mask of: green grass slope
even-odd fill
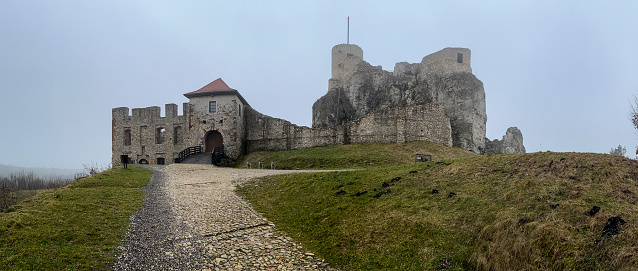
[[[258,162],[263,162],[266,168],[270,168],[271,162],[275,162],[277,169],[329,169],[362,168],[409,164],[414,163],[414,155],[418,153],[430,154],[435,161],[446,159],[477,156],[476,154],[460,148],[451,148],[436,143],[419,141],[415,142],[397,144],[391,143],[362,143],[321,147],[307,149],[275,152],[256,152],[240,158],[235,165],[240,168],[246,167],[246,162],[250,163],[253,168],[258,168]]]
[[[0,213],[0,270],[107,270],[110,264],[115,260],[113,250],[122,240],[129,225],[129,217],[140,208],[145,193],[141,189],[150,179],[151,171],[132,166],[127,169],[121,167],[106,171],[91,177],[78,180],[63,188],[41,192],[35,196],[7,209],[4,213]]]
[[[484,156],[357,171],[270,176],[249,183],[238,189],[239,193],[281,229],[336,267],[346,270],[465,270],[634,270],[638,265],[638,162],[624,157],[600,154],[547,152],[526,154]],[[601,210],[592,216],[587,214],[595,205]]]

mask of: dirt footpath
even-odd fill
[[[132,227],[122,245],[117,249],[120,255],[114,267],[115,270],[284,270],[334,270],[323,261],[293,242],[292,239],[273,230],[273,224],[253,210],[248,204],[234,194],[234,187],[253,178],[271,175],[317,171],[292,171],[220,168],[209,165],[181,164],[173,164],[165,167],[159,166],[150,167],[154,172],[152,179],[145,188],[146,194],[143,207],[131,219]]]

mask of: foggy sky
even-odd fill
[[[364,60],[390,71],[398,61],[420,62],[422,57],[446,47],[465,47],[472,50],[472,71],[484,84],[487,108],[487,137],[501,139],[508,127],[515,126],[522,130],[527,151],[595,152],[604,153],[620,144],[626,146],[632,158],[638,139],[628,119],[629,100],[638,90],[638,3],[631,1],[277,1],[187,1],[10,1],[0,1],[0,114],[2,122],[0,137],[0,164],[80,169],[84,163],[108,164],[111,156],[111,108],[125,106],[130,108],[156,106],[173,103],[180,105],[188,100],[181,94],[196,90],[220,77],[232,88],[237,89],[252,107],[265,114],[307,126],[311,125],[311,108],[314,101],[326,93],[330,76],[330,52],[334,45],[346,42],[346,18],[350,15],[350,41],[364,49]]]

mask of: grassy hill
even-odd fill
[[[121,242],[129,225],[129,217],[141,207],[144,193],[141,189],[150,179],[151,171],[132,166],[127,169],[117,168],[100,173],[94,176],[78,180],[60,189],[44,191],[33,197],[8,208],[4,213],[0,213],[0,270],[108,270],[109,266],[115,259],[114,248]]]
[[[399,144],[369,143],[362,143],[311,148],[307,149],[275,152],[257,152],[238,158],[236,165],[240,168],[245,168],[248,161],[256,169],[259,162],[263,162],[266,168],[270,168],[271,162],[275,162],[277,169],[331,169],[360,168],[381,167],[414,163],[414,158],[416,153],[430,154],[435,161],[453,158],[470,157],[476,156],[476,154],[460,148],[452,148],[434,143],[421,141]]]
[[[336,267],[346,270],[431,270],[438,269],[461,270],[634,270],[638,265],[638,162],[624,157],[603,154],[542,152],[529,154],[477,156],[433,162],[385,167],[356,171],[272,176],[256,180],[238,189],[239,193],[281,229]],[[364,164],[367,160],[374,165],[383,164],[373,156],[354,153],[352,157],[368,157],[356,162],[345,160],[342,165]],[[300,163],[278,162],[285,165],[307,165],[313,162],[294,152],[289,152],[290,157]],[[350,155],[323,150],[314,150],[326,157]],[[361,148],[400,150],[405,147],[386,146],[377,148]],[[413,155],[414,148],[404,152]],[[400,164],[396,157],[391,164]],[[333,163],[326,168],[339,167]],[[321,167],[319,161],[312,167]]]

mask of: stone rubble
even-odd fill
[[[119,258],[113,266],[113,270],[336,270],[281,232],[275,230],[275,225],[256,212],[244,201],[234,194],[235,186],[253,178],[270,175],[295,173],[299,171],[218,168],[210,165],[180,164],[174,164],[167,166],[147,166],[155,172],[145,189],[146,193],[144,204],[140,211],[131,217],[131,227],[124,241],[116,250]]]

